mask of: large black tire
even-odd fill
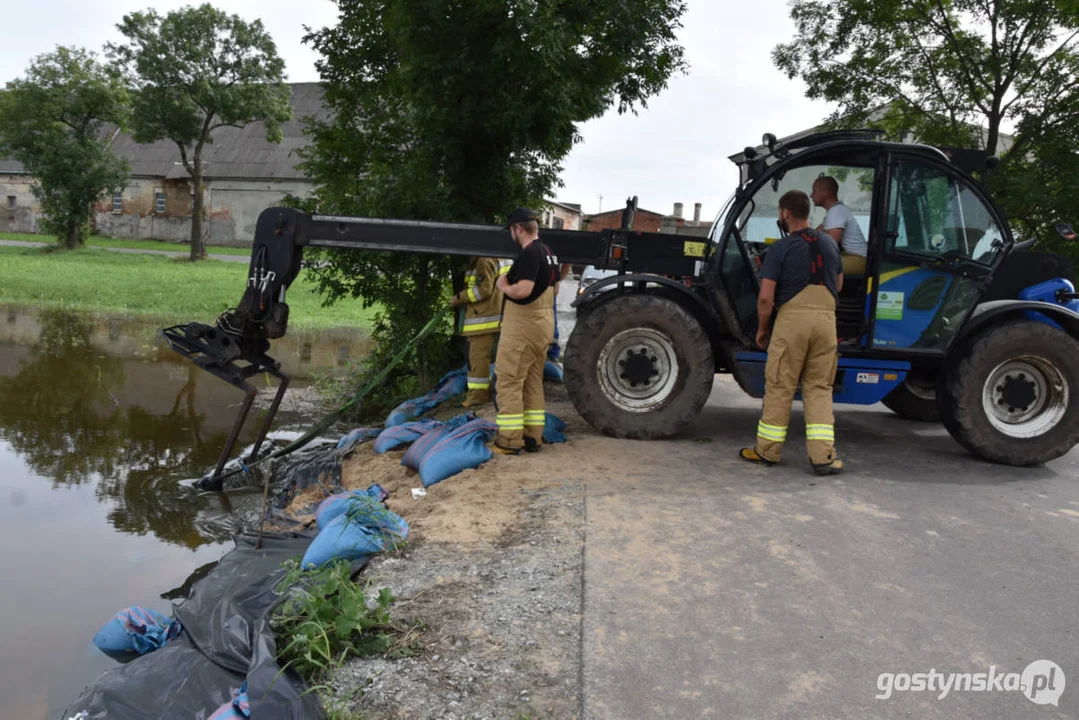
[[[677,433],[697,416],[710,395],[715,373],[714,359],[709,338],[697,320],[674,301],[651,295],[625,295],[605,302],[581,315],[565,349],[564,380],[571,401],[580,415],[599,431],[614,437],[646,440],[668,437]]]
[[[943,423],[954,439],[971,452],[993,462],[1022,467],[1039,466],[1068,453],[1079,440],[1079,341],[1062,331],[1036,321],[1013,321],[982,332],[959,347],[938,390],[938,403]]]
[[[924,422],[940,422],[940,414],[936,394],[936,380],[917,377],[909,378],[898,386],[882,400],[882,403],[900,417],[905,419]]]

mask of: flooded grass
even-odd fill
[[[211,324],[218,314],[239,302],[246,284],[247,266],[241,263],[209,260],[197,263],[162,256],[110,253],[89,249],[54,252],[37,248],[0,247],[0,302],[101,313],[113,313],[160,318],[168,322],[198,321]],[[304,271],[291,287],[287,297],[290,308],[290,326],[294,328],[321,329],[340,327],[369,328],[375,313],[375,309],[364,309],[358,300],[345,300],[326,308]]]
[[[87,241],[86,245],[90,247],[107,248],[119,248],[176,252],[189,252],[189,245],[178,243],[150,240],[143,240],[120,238],[111,238],[92,236]],[[7,240],[29,242],[55,243],[56,239],[46,235],[27,233],[0,233],[0,240]],[[207,252],[211,255],[231,255],[250,256],[250,248],[240,247],[207,246]]]

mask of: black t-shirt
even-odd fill
[[[507,300],[522,305],[530,304],[541,296],[547,289],[555,284],[559,277],[559,264],[557,259],[546,245],[539,240],[535,240],[523,249],[511,267],[507,275],[508,282],[513,284],[523,280],[533,280],[534,288],[530,295],[523,299],[516,300],[507,296]]]
[[[842,268],[842,262],[838,246],[833,237],[810,228],[784,237],[769,248],[761,271],[761,278],[777,281],[775,304],[777,309],[811,284],[813,278],[812,257],[810,245],[800,233],[815,236],[823,262],[823,267],[819,271],[823,283],[831,292],[833,296],[837,296],[837,277]]]

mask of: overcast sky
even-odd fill
[[[556,200],[582,204],[586,212],[597,212],[602,194],[602,209],[621,207],[628,196],[638,194],[641,208],[669,214],[675,202],[683,202],[688,217],[695,202],[703,203],[703,217],[711,220],[732,190],[738,173],[726,157],[758,142],[765,131],[781,136],[809,128],[831,111],[825,103],[806,101],[800,82],[787,80],[770,62],[771,49],[794,33],[786,0],[689,0],[680,35],[690,67],[687,75],[678,77],[637,116],[611,113],[582,127],[583,140],[568,158]],[[105,42],[120,39],[115,27],[125,13],[153,6],[163,13],[192,2],[169,0],[4,0],[5,11],[0,22],[0,84],[21,75],[31,58],[58,45],[79,45],[98,51]],[[336,22],[335,5],[329,0],[213,0],[214,5],[248,19],[261,17],[286,62],[290,82],[318,81],[314,52],[302,43],[303,25],[322,27]]]

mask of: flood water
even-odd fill
[[[116,664],[91,645],[92,636],[117,610],[138,604],[168,613],[176,592],[196,571],[231,549],[230,533],[240,528],[231,513],[239,503],[262,501],[260,492],[228,499],[216,494],[198,495],[179,482],[201,476],[214,465],[243,396],[241,392],[202,371],[155,340],[161,324],[118,318],[93,319],[73,313],[0,306],[0,523],[7,541],[0,548],[0,619],[0,719],[56,718],[102,672]],[[367,350],[364,340],[352,332],[291,333],[272,350],[299,389],[310,385],[318,373],[332,373]],[[273,429],[301,428],[312,420],[313,406],[296,402],[289,393]],[[253,441],[259,420],[252,411],[242,441]]]

